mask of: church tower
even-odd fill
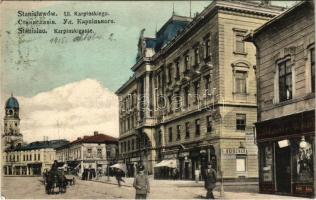
[[[19,104],[16,98],[11,94],[11,96],[6,102],[5,107],[4,128],[4,132],[2,136],[2,141],[5,148],[12,146],[17,146],[18,144],[22,144],[23,139],[23,135],[20,132],[20,127],[19,108]]]

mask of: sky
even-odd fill
[[[45,135],[52,139],[61,138],[72,139],[84,135],[91,134],[96,130],[114,136],[118,136],[118,100],[114,93],[132,74],[130,68],[134,65],[137,52],[137,44],[140,31],[145,28],[145,36],[154,36],[156,30],[160,28],[171,16],[174,8],[176,14],[186,16],[190,15],[190,1],[152,1],[144,2],[120,1],[112,2],[108,1],[102,2],[71,2],[51,1],[33,2],[26,1],[22,2],[2,2],[0,16],[1,33],[0,37],[1,43],[1,104],[3,108],[7,98],[13,93],[19,101],[21,109],[21,130],[26,141],[41,140]],[[64,11],[100,11],[109,13],[115,24],[101,25],[91,25],[100,39],[78,42],[71,42],[71,36],[66,36],[67,42],[58,44],[50,42],[57,34],[35,35],[29,34],[21,36],[17,34],[17,14],[18,10],[27,11],[54,11],[58,13],[57,23],[63,22],[61,16]],[[212,1],[191,1],[191,13],[201,12]],[[86,25],[67,25],[73,28],[86,28]],[[279,5],[290,5],[294,2],[284,3],[274,2]],[[47,28],[51,30],[56,27],[52,25]],[[58,25],[62,28],[67,26]],[[2,109],[1,114],[4,116]]]

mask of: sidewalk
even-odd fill
[[[149,180],[151,185],[153,186],[157,186],[168,187],[172,185],[172,186],[185,187],[204,187],[204,181],[200,181],[196,182],[192,180],[161,180],[153,179],[153,177],[149,175]],[[93,180],[91,181],[101,182],[111,184],[118,185],[117,181],[115,177],[109,177],[103,176]],[[256,182],[224,182],[224,186],[245,186],[249,185],[252,186],[256,186],[259,184]],[[127,187],[133,187],[133,184],[134,178],[132,177],[128,178],[124,178],[122,179],[126,182],[121,182],[121,185]],[[216,186],[220,186],[220,182],[217,182]]]

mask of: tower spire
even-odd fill
[[[13,97],[13,92],[11,92],[11,97]]]
[[[174,1],[173,3],[173,7],[172,16],[176,15],[175,14],[174,5]]]

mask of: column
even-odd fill
[[[26,170],[26,175],[29,175],[29,168],[30,167],[26,166],[27,172]]]
[[[20,166],[20,175],[22,175],[22,166]]]
[[[145,118],[151,117],[150,116],[150,97],[151,99],[150,94],[151,96],[150,91],[150,79],[149,75],[150,75],[148,71],[145,76],[144,85],[145,85],[145,89],[144,94],[146,98],[144,99],[146,99],[146,103]]]

